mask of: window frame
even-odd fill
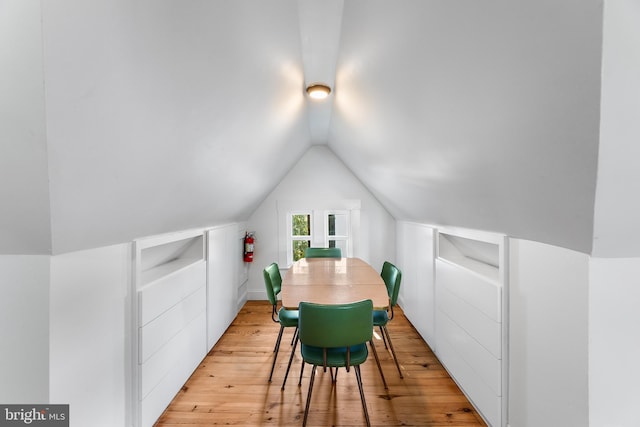
[[[333,240],[334,241],[345,241],[346,253],[349,253],[349,248],[351,245],[350,239],[351,233],[351,225],[350,212],[347,210],[329,210],[325,211],[324,210],[325,228],[324,232],[325,236],[325,242],[324,247],[329,247],[329,242]],[[329,234],[330,230],[329,217],[332,215],[346,215],[346,223],[347,233],[346,235],[342,234],[331,235]]]
[[[289,265],[289,261],[293,264],[293,241],[308,241],[310,246],[313,239],[314,232],[313,221],[314,216],[313,211],[306,211],[297,211],[287,212],[287,246],[288,244],[287,252],[287,265]],[[309,217],[309,235],[293,235],[293,217],[299,215],[305,215]]]
[[[330,240],[346,242],[343,257],[353,257],[357,253],[360,223],[360,200],[305,201],[278,201],[277,206],[279,226],[279,251],[278,260],[283,269],[289,268],[294,263],[293,256],[293,240],[309,240],[312,247],[328,247]],[[342,234],[329,237],[329,218],[331,214],[347,215],[347,235]],[[310,215],[310,236],[293,236],[293,225],[292,221],[294,215]]]

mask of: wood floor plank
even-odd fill
[[[274,355],[273,350],[279,327],[270,320],[271,307],[267,301],[248,301],[232,324],[196,370],[156,423],[154,427],[194,427],[218,425],[251,426],[301,426],[308,389],[311,366],[305,366],[302,385],[298,386],[301,363],[299,352],[295,355],[285,389],[281,388],[291,349],[292,328],[285,330],[272,381],[267,382]],[[372,426],[450,426],[471,427],[487,426],[398,307],[395,318],[388,326],[405,379],[400,379],[394,361],[380,338],[374,340],[389,389],[385,391],[372,352],[362,368],[363,386]],[[341,369],[336,383],[332,384],[330,375],[319,368],[316,375],[308,421],[308,426],[359,426],[365,423],[354,372]]]

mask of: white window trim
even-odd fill
[[[294,211],[287,212],[286,217],[286,244],[287,257],[287,261],[284,265],[288,266],[293,263],[292,244],[294,240],[312,241],[314,234],[314,226],[313,222],[309,224],[310,232],[310,236],[293,236],[293,216],[298,215],[308,215],[312,218],[314,218],[314,211],[310,210],[299,211],[298,209]]]
[[[328,214],[335,213],[348,213],[348,236],[331,236],[335,240],[342,240],[346,237],[347,243],[347,253],[342,256],[349,257],[357,256],[359,247],[360,215],[361,201],[353,199],[345,200],[277,200],[279,248],[278,253],[278,263],[282,269],[289,268],[293,262],[290,246],[292,230],[291,221],[292,214],[312,214],[311,234],[312,238],[312,246],[327,247],[329,238],[328,233]]]
[[[352,226],[351,223],[351,211],[347,210],[327,210],[323,212],[324,226],[324,241],[323,247],[328,247],[329,242],[330,240],[341,241],[347,241],[347,248],[349,249],[351,245],[350,239]],[[329,216],[333,214],[334,215],[347,215],[347,235],[337,235],[331,236],[328,234],[329,230]]]

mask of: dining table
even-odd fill
[[[297,309],[301,301],[323,304],[338,304],[354,302],[366,299],[372,299],[374,309],[386,309],[390,303],[385,284],[379,272],[366,262],[359,258],[343,257],[341,258],[303,258],[295,262],[288,270],[282,279],[281,296],[283,308],[292,309]]]

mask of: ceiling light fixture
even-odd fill
[[[306,91],[311,98],[318,99],[323,99],[327,97],[331,92],[331,88],[327,85],[320,83],[314,83],[306,88]]]

